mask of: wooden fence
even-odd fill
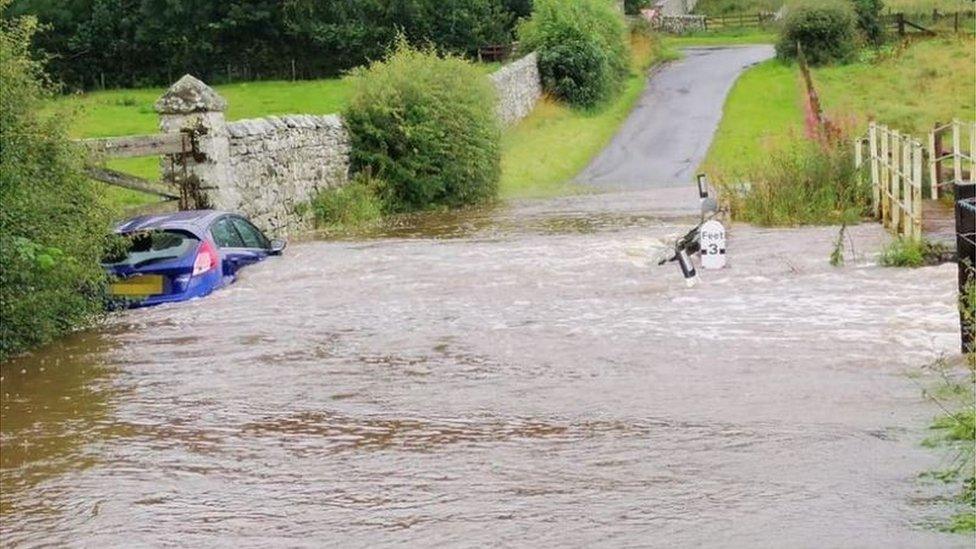
[[[718,16],[709,16],[705,18],[705,30],[714,30],[732,28],[764,27],[775,22],[775,13],[769,12],[758,12],[749,14],[743,13]]]
[[[867,151],[864,150],[865,140],[859,139],[856,144],[855,161],[860,168],[866,159],[869,163],[872,186],[872,201],[875,217],[880,219],[884,225],[896,234],[915,239],[922,238],[922,203],[923,147],[921,141],[884,126],[872,123],[869,128],[867,140]]]
[[[931,187],[931,198],[935,199],[947,188],[951,188],[956,183],[962,184],[968,179],[971,183],[976,184],[976,169],[974,169],[974,153],[976,153],[976,124],[954,120],[948,124],[938,125],[929,133],[928,155],[929,159],[929,179]]]
[[[871,181],[873,211],[875,216],[896,235],[914,239],[922,238],[924,201],[937,199],[941,191],[955,184],[970,182],[976,185],[976,171],[973,160],[976,149],[976,124],[956,121],[936,127],[929,135],[927,147],[923,147],[921,140],[879,124],[871,123],[867,135],[855,140],[855,164],[860,169],[867,163]],[[951,136],[951,149],[943,146],[946,136]]]

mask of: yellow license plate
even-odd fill
[[[110,294],[118,296],[133,296],[144,297],[163,293],[163,277],[159,275],[140,275],[110,284]]]

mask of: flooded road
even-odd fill
[[[491,546],[952,547],[967,541],[928,528],[945,511],[916,475],[943,465],[939,453],[919,447],[935,408],[921,399],[922,381],[907,375],[957,345],[953,266],[896,271],[871,265],[884,233],[875,225],[854,227],[846,268],[826,264],[837,231],[828,228],[785,231],[732,228],[729,270],[705,274],[701,286],[687,290],[674,265],[651,267],[634,260],[660,237],[686,229],[690,220],[660,204],[660,195],[641,192],[527,202],[493,211],[417,217],[369,238],[294,243],[283,256],[253,268],[235,286],[197,302],[119,314],[105,325],[3,366],[1,540],[6,547],[62,546]]]

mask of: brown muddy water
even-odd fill
[[[488,212],[418,217],[366,238],[296,243],[281,257],[250,269],[235,286],[197,302],[118,314],[99,327],[2,366],[1,542],[5,547],[79,546],[518,546],[921,547],[966,546],[970,540],[936,532],[930,526],[948,513],[940,489],[917,479],[919,472],[946,466],[939,453],[919,446],[936,408],[922,399],[919,367],[956,346],[953,266],[893,271],[872,264],[884,234],[873,224],[852,228],[847,267],[827,265],[835,229],[763,230],[737,226],[731,230],[730,269],[705,275],[699,287],[686,289],[675,266],[652,267],[634,259],[660,238],[688,227],[690,220],[659,202],[660,193],[626,193],[529,202]]]

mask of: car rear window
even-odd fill
[[[136,268],[153,263],[182,258],[196,250],[200,240],[191,234],[177,231],[152,230],[154,231],[142,231],[120,235],[118,240],[104,259],[103,263],[108,266],[121,266],[128,265]]]

